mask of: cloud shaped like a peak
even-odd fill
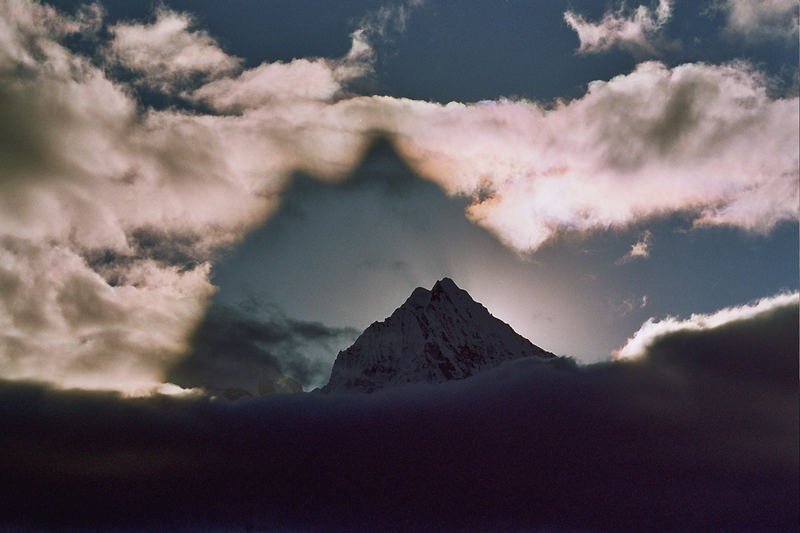
[[[797,307],[800,302],[800,295],[795,292],[780,294],[770,297],[763,298],[752,304],[725,308],[710,314],[693,314],[687,319],[668,317],[662,320],[648,319],[632,337],[628,339],[625,345],[614,352],[614,357],[618,359],[630,359],[642,357],[657,340],[669,334],[684,331],[694,331],[709,330],[738,321],[747,320],[778,308],[793,306]]]
[[[649,230],[645,230],[637,241],[632,245],[630,250],[624,256],[617,260],[616,264],[624,264],[637,259],[647,259],[650,255],[650,250],[652,242],[652,234]]]
[[[599,22],[591,22],[586,20],[580,14],[570,11],[564,12],[564,20],[578,35],[580,42],[579,53],[594,53],[606,51],[614,47],[624,48],[636,53],[643,53],[651,54],[655,52],[653,41],[661,29],[670,19],[672,12],[672,0],[659,0],[657,7],[653,8],[641,5],[634,10],[632,14],[626,15],[622,9],[616,12],[607,12]]]

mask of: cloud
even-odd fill
[[[620,295],[613,295],[608,298],[608,306],[609,314],[606,318],[606,321],[610,323],[612,320],[624,317],[635,311],[645,308],[647,304],[647,295],[640,296],[632,296],[624,297]]]
[[[186,388],[199,387],[215,390],[238,388],[253,394],[262,393],[274,387],[274,383],[287,376],[308,389],[324,385],[329,377],[336,353],[354,342],[359,332],[351,328],[333,328],[317,322],[302,321],[287,317],[277,309],[250,306],[246,309],[218,305],[211,308],[194,330],[187,356],[181,359],[167,374],[167,380]]]
[[[383,41],[389,40],[392,34],[401,34],[405,32],[407,23],[414,10],[420,7],[424,4],[424,0],[410,0],[391,4],[385,4],[374,10],[366,14],[361,20],[357,31],[371,39],[375,39]]]
[[[0,235],[9,265],[21,265],[12,272],[18,278],[33,277],[44,301],[61,293],[61,303],[45,309],[60,317],[61,307],[93,290],[98,302],[112,301],[114,310],[88,334],[82,326],[49,319],[37,322],[39,330],[7,328],[4,332],[9,355],[3,358],[3,375],[43,380],[68,386],[87,386],[126,390],[161,384],[165,370],[185,351],[187,337],[201,316],[213,288],[208,279],[210,260],[266,218],[278,206],[279,194],[293,170],[306,170],[320,176],[338,176],[356,163],[362,147],[369,143],[360,126],[349,136],[346,130],[348,119],[331,110],[332,85],[338,86],[369,62],[372,51],[356,37],[352,49],[344,58],[265,65],[236,78],[238,61],[225,55],[205,32],[192,30],[189,16],[160,9],[153,24],[119,24],[113,27],[110,47],[115,59],[139,74],[133,85],[145,83],[166,91],[190,91],[193,75],[203,84],[210,104],[254,109],[247,115],[213,115],[140,107],[129,84],[112,78],[86,58],[63,47],[58,40],[70,33],[95,29],[30,1],[3,3],[0,27],[0,116],[6,126],[0,129],[0,156],[4,169],[0,184]],[[51,274],[52,268],[75,273],[76,279],[93,280],[81,289],[67,292]],[[265,84],[264,72],[271,81],[282,80],[271,96],[253,103],[252,79]],[[23,321],[29,308],[6,302],[7,325]],[[158,301],[172,317],[153,328],[146,319]],[[296,89],[317,68],[319,84],[298,95]],[[229,101],[219,99],[216,82],[235,81],[235,88],[221,88]],[[286,84],[284,78],[297,71],[296,84]],[[131,367],[130,376],[118,370],[123,363]]]
[[[207,84],[192,92],[185,92],[184,97],[194,101],[202,101],[221,113],[240,113],[245,110],[281,104],[286,105],[292,101],[330,101],[338,97],[346,97],[349,83],[372,74],[376,57],[374,45],[391,40],[393,36],[404,33],[407,22],[414,10],[423,4],[423,0],[414,0],[393,5],[384,5],[366,14],[351,35],[351,48],[345,56],[337,59],[321,58],[301,58],[286,62],[265,63],[243,72],[237,77],[229,77]]]
[[[672,12],[672,0],[659,0],[658,5],[655,9],[640,5],[631,15],[625,17],[623,8],[616,12],[607,12],[603,17],[600,22],[594,23],[586,21],[581,15],[570,11],[564,12],[564,20],[578,35],[580,42],[579,53],[596,53],[605,51],[615,47],[627,49],[637,54],[642,53],[651,54],[655,53],[653,42],[662,28],[670,19]]]
[[[764,79],[748,65],[737,63],[725,65],[685,64],[671,69],[658,62],[644,62],[632,72],[604,82],[593,82],[584,97],[548,108],[526,101],[504,101],[443,105],[405,100],[381,100],[400,149],[419,172],[440,184],[449,192],[475,198],[467,213],[471,219],[493,231],[506,244],[520,251],[533,251],[562,231],[584,231],[620,227],[666,213],[683,212],[694,216],[695,226],[730,225],[764,233],[782,221],[797,219],[798,169],[798,98],[774,99],[768,96]]]
[[[650,254],[650,248],[652,241],[652,234],[649,230],[645,230],[642,234],[637,242],[633,244],[629,252],[615,262],[618,264],[624,264],[637,259],[647,259]]]
[[[798,350],[798,306],[795,300],[714,328],[674,331],[660,338],[640,359],[579,366],[567,359],[544,362],[533,359],[515,361],[469,379],[440,385],[400,387],[373,394],[278,394],[231,403],[196,396],[127,398],[108,393],[54,390],[37,384],[0,381],[0,444],[5,451],[0,457],[4,482],[15,488],[0,500],[0,523],[11,529],[50,529],[54,527],[106,530],[180,529],[373,531],[556,530],[649,531],[788,531],[796,527],[798,456],[797,354]]]
[[[204,101],[219,111],[228,112],[240,111],[249,108],[256,108],[276,101],[296,99],[328,101],[341,89],[341,85],[327,62],[322,59],[311,60],[297,59],[289,63],[266,63],[244,72],[237,78],[226,78],[204,85],[192,94],[193,99]]]
[[[241,59],[227,55],[212,37],[202,30],[189,30],[195,24],[190,15],[176,12],[161,7],[156,10],[156,19],[152,24],[130,23],[119,23],[108,28],[113,37],[108,46],[106,54],[108,61],[124,66],[138,74],[136,82],[166,92],[175,92],[194,80],[214,79],[240,70]]]
[[[382,27],[365,24],[354,32],[352,49],[343,58],[314,58],[264,64],[245,71],[187,16],[160,8],[153,23],[123,23],[114,25],[108,53],[138,75],[119,79],[59,42],[68,34],[97,31],[99,9],[70,17],[31,1],[0,3],[0,156],[0,239],[8,285],[38,291],[36,301],[23,304],[14,291],[2,295],[4,354],[0,367],[4,376],[30,377],[67,386],[90,386],[124,390],[162,384],[165,372],[180,359],[214,289],[207,276],[216,257],[275,212],[290,175],[299,170],[327,180],[342,180],[359,162],[378,131],[390,139],[413,168],[451,194],[471,199],[466,215],[520,253],[532,252],[564,232],[586,232],[638,223],[648,218],[676,212],[693,215],[696,226],[724,224],[764,233],[783,221],[797,219],[798,98],[771,98],[762,75],[746,64],[665,66],[656,62],[641,63],[632,73],[592,83],[584,97],[547,106],[525,100],[440,104],[382,96],[354,96],[347,84],[368,73],[375,56],[371,44]],[[143,84],[205,104],[211,112],[152,109],[137,101],[136,90]]]
[[[228,77],[207,83],[196,89],[184,91],[182,96],[188,100],[207,104],[220,113],[237,114],[245,111],[268,107],[293,105],[298,106],[313,102],[330,102],[336,98],[347,96],[348,83],[372,74],[375,57],[372,41],[385,38],[388,23],[399,18],[404,26],[410,8],[404,4],[395,8],[381,8],[378,23],[368,16],[351,35],[351,48],[344,57],[335,59],[323,58],[301,58],[286,62],[263,63],[257,67],[243,71],[238,77]]]
[[[209,264],[204,263],[185,271],[159,265],[150,260],[137,260],[115,270],[116,282],[113,287],[87,265],[84,259],[65,245],[38,245],[26,240],[3,237],[0,242],[0,364],[4,378],[51,381],[62,386],[121,390],[130,393],[149,389],[163,381],[164,362],[181,355],[187,348],[185,340],[191,324],[202,316],[204,301],[213,291],[208,279]]]
[[[650,347],[662,337],[675,332],[696,331],[718,328],[730,323],[750,319],[771,311],[776,308],[796,305],[799,297],[797,292],[789,294],[781,294],[761,299],[755,303],[736,307],[725,308],[711,314],[692,314],[689,318],[684,320],[674,317],[668,317],[662,320],[648,319],[634,335],[628,339],[625,345],[615,351],[614,356],[619,359],[631,359],[644,356]]]
[[[287,63],[282,62],[266,63],[243,72],[236,78],[228,77],[206,84],[191,93],[185,92],[183,96],[190,100],[203,102],[221,113],[240,113],[246,110],[279,105],[299,105],[305,102],[329,102],[345,90],[347,83],[371,73],[374,56],[372,48],[359,30],[352,35],[352,46],[347,55],[339,60],[319,59],[296,59]]]
[[[0,155],[4,169],[0,184],[0,246],[6,283],[21,290],[2,294],[3,376],[40,379],[64,385],[130,390],[162,383],[164,368],[185,351],[186,337],[201,316],[213,288],[208,281],[209,261],[219,248],[241,237],[249,225],[257,223],[277,204],[275,194],[285,177],[280,158],[247,143],[264,144],[233,122],[173,111],[139,110],[129,91],[81,56],[62,48],[57,39],[75,29],[75,20],[28,2],[3,3],[0,30],[0,113],[4,126],[0,131]]]
[[[727,23],[726,30],[732,35],[741,36],[754,41],[772,40],[776,39],[797,40],[799,23],[798,18],[798,4],[796,0],[726,0],[721,7],[727,13]]]

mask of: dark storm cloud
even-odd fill
[[[218,305],[212,307],[198,326],[190,340],[191,346],[189,354],[169,371],[166,380],[186,388],[205,387],[213,390],[237,388],[252,394],[272,391],[271,385],[286,375],[305,387],[324,384],[327,380],[336,353],[354,341],[359,332],[351,328],[333,328],[318,322],[297,320],[286,316],[277,309],[263,309],[256,304],[249,309]]]
[[[0,383],[1,476],[9,490],[0,501],[0,524],[40,527],[146,527],[350,531],[452,530],[753,531],[791,531],[797,526],[798,412],[797,400],[798,306],[794,303],[711,329],[673,332],[658,339],[643,359],[581,367],[564,358],[547,363],[524,359],[464,381],[435,386],[411,386],[369,395],[276,395],[229,404],[200,397],[124,399],[113,394],[50,390],[36,384]],[[285,333],[269,331],[262,336],[271,341]]]
[[[141,227],[132,230],[127,236],[128,250],[122,251],[106,248],[84,250],[83,255],[89,268],[103,277],[111,287],[127,283],[124,274],[125,270],[139,262],[150,260],[164,267],[176,267],[181,271],[188,271],[214,258],[215,254],[203,247],[203,238],[191,232],[166,231],[153,227]]]

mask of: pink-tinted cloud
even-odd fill
[[[728,224],[763,233],[782,221],[796,219],[798,191],[798,98],[776,99],[769,96],[762,76],[745,64],[714,65],[688,64],[670,69],[655,61],[640,64],[632,73],[604,82],[593,82],[584,97],[547,109],[533,102],[509,101],[441,105],[421,102],[382,99],[379,103],[392,112],[389,127],[398,134],[398,144],[417,168],[451,193],[475,197],[467,216],[496,233],[503,242],[521,251],[533,251],[563,230],[584,231],[626,226],[634,221],[674,212],[695,213],[697,225]]]
[[[165,267],[150,260],[137,261],[116,270],[120,283],[111,287],[104,278],[87,266],[86,260],[65,244],[44,244],[4,237],[0,244],[0,364],[4,378],[55,382],[64,387],[113,389],[132,393],[149,390],[158,384],[165,364],[180,356],[187,348],[186,339],[192,324],[202,317],[206,298],[214,291],[208,280],[209,264],[203,264],[189,271],[180,272],[177,267]]]
[[[800,6],[796,0],[726,0],[721,6],[727,17],[727,30],[730,34],[756,41],[765,40],[784,39],[797,41],[800,24],[798,17],[798,10]]]
[[[194,23],[188,14],[174,12],[162,7],[156,11],[156,19],[152,24],[120,23],[108,28],[114,37],[109,44],[107,54],[109,60],[121,64],[140,75],[139,83],[166,91],[174,90],[189,81],[192,76],[200,75],[204,79],[213,78],[238,71],[240,60],[225,53],[211,36],[200,30],[189,30]]]
[[[292,105],[293,101],[330,101],[342,90],[348,81],[363,76],[372,70],[373,50],[360,32],[355,32],[352,37],[352,46],[350,51],[345,57],[338,60],[329,60],[321,58],[310,59],[296,59],[290,62],[264,63],[255,68],[244,71],[237,77],[228,77],[208,83],[191,93],[184,94],[189,99],[203,102],[220,112],[233,113],[281,104]]]
[[[136,83],[207,103],[215,114],[138,108],[130,87],[109,78],[101,68],[59,44],[59,38],[72,31],[94,31],[97,21],[67,17],[33,2],[17,0],[0,4],[0,115],[8,119],[0,134],[0,153],[4,166],[0,182],[0,270],[9,289],[0,294],[1,371],[5,376],[32,377],[66,386],[136,389],[163,382],[165,368],[175,364],[213,289],[207,276],[216,251],[237,241],[271,215],[292,172],[300,169],[327,180],[343,179],[358,162],[376,130],[387,133],[412,166],[451,194],[473,199],[466,214],[520,253],[532,252],[564,231],[584,232],[628,225],[676,211],[694,215],[697,225],[726,224],[764,233],[784,220],[797,220],[798,99],[770,97],[760,74],[746,64],[665,66],[655,62],[643,63],[627,75],[592,83],[584,97],[547,107],[526,100],[439,104],[391,97],[347,95],[347,82],[368,73],[375,54],[366,26],[352,33],[353,46],[345,57],[264,64],[245,71],[186,16],[161,9],[154,23],[117,25],[110,46],[114,58],[139,74]]]
[[[649,230],[645,230],[637,241],[631,247],[628,253],[627,253],[616,262],[618,264],[623,264],[638,259],[647,259],[650,255],[650,250],[652,242],[652,234]]]
[[[579,14],[569,11],[564,12],[564,20],[578,35],[580,42],[579,53],[595,53],[605,51],[615,47],[626,48],[636,53],[645,52],[651,54],[655,51],[653,41],[662,27],[670,19],[672,11],[672,0],[659,0],[658,5],[655,9],[640,5],[631,15],[626,16],[622,9],[616,12],[607,12],[599,22],[591,22],[586,20]]]

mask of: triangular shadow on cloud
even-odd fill
[[[301,172],[293,176],[276,213],[215,266],[211,279],[220,289],[191,339],[191,348],[185,358],[169,370],[166,379],[185,387],[206,386],[243,389],[253,395],[261,382],[286,375],[307,388],[326,384],[336,353],[350,345],[361,330],[374,320],[382,320],[404,301],[416,286],[426,286],[447,275],[469,288],[470,271],[526,266],[492,235],[463,216],[469,199],[449,197],[435,184],[418,176],[398,155],[388,137],[377,134],[361,162],[350,176],[338,183],[325,182]]]
[[[299,172],[292,177],[275,214],[214,265],[212,280],[219,288],[204,319],[197,327],[187,356],[168,371],[166,380],[188,387],[218,382],[227,387],[243,387],[255,395],[261,375],[289,376],[308,390],[326,384],[336,353],[348,347],[371,322],[386,319],[418,286],[430,287],[435,280],[450,276],[475,299],[529,340],[549,351],[589,361],[603,360],[649,317],[710,311],[772,292],[777,280],[797,278],[787,240],[796,242],[797,226],[780,229],[780,236],[743,251],[733,245],[740,236],[733,230],[718,227],[685,235],[674,232],[686,222],[674,217],[624,231],[585,235],[567,235],[525,259],[503,245],[490,232],[467,219],[464,211],[471,198],[449,197],[438,185],[414,172],[395,151],[390,138],[376,133],[371,146],[351,175],[333,183]],[[646,229],[653,231],[653,257],[623,266],[613,264]],[[770,273],[756,279],[751,276],[754,271]],[[625,303],[631,309],[615,314]]]

